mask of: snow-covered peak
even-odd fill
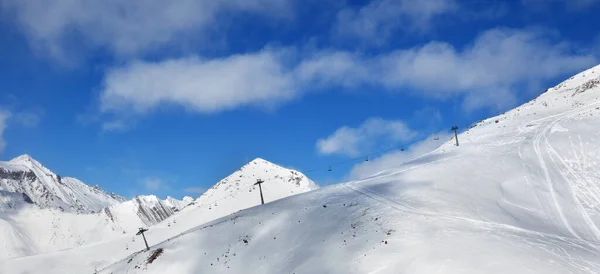
[[[119,204],[113,205],[105,209],[104,212],[114,221],[123,225],[123,226],[128,228],[137,227],[141,225],[149,226],[160,222],[174,214],[173,208],[165,201],[160,200],[156,195],[141,195],[135,197],[131,200]],[[133,217],[133,216],[137,215],[138,219]]]
[[[192,203],[195,199],[189,196],[185,196],[185,198],[184,196],[182,200],[185,204],[189,204]]]
[[[7,162],[0,162],[0,189],[5,191],[25,194],[37,205],[43,208],[54,208],[66,211],[70,211],[86,213],[91,212],[96,212],[107,206],[124,201],[117,195],[110,195],[100,188],[90,186],[74,178],[66,177],[62,177],[52,172],[30,156],[25,154],[15,158]]]
[[[194,199],[190,197],[185,197],[181,200],[176,199],[170,196],[168,196],[163,202],[169,207],[175,211],[178,211],[182,209],[194,201]]]
[[[10,160],[11,163],[18,164],[22,164],[35,163],[39,165],[41,165],[40,163],[27,154],[23,154]]]
[[[38,161],[33,158],[29,155],[28,154],[24,154],[10,160],[9,163],[11,164],[23,166],[30,169],[37,169],[43,171],[47,173],[53,173]]]
[[[247,194],[259,189],[255,184],[259,180],[263,181],[264,196],[266,200],[271,201],[295,194],[317,189],[318,187],[315,183],[300,172],[282,167],[261,158],[257,158],[243,166],[235,172],[217,183],[195,201],[200,204],[214,202],[225,199],[235,197],[239,195],[257,196],[254,194]]]

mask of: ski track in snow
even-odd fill
[[[540,121],[550,119],[554,119],[540,131],[538,129],[533,139],[533,146],[539,165],[542,170],[545,177],[548,190],[551,196],[555,212],[557,212],[566,229],[575,237],[583,241],[583,238],[575,230],[565,215],[561,203],[558,199],[554,184],[553,176],[550,176],[550,172],[545,160],[540,146],[540,142],[543,137],[545,144],[545,149],[553,154],[561,161],[568,171],[574,173],[564,162],[564,161],[552,147],[548,141],[549,131],[562,120],[569,118],[600,105],[600,103],[595,103],[577,108],[568,112],[537,120],[535,121]],[[559,171],[560,177],[565,179],[564,186],[568,188],[567,192],[571,194],[571,197],[578,207],[580,209],[579,212],[590,230],[593,231],[595,239],[600,241],[600,232],[582,206],[575,194],[570,181],[566,179],[563,173]],[[547,158],[556,166],[556,164],[550,154],[546,152],[548,154]],[[522,158],[523,162],[527,160]]]

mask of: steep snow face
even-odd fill
[[[195,200],[191,197],[187,196],[182,199],[183,200],[178,200],[172,197],[168,196],[165,200],[162,201],[163,203],[174,211],[179,211],[194,201]]]
[[[544,93],[535,100],[503,114],[480,122],[459,136],[460,148],[451,140],[434,151],[398,167],[381,171],[367,179],[329,187],[243,211],[196,228],[152,247],[150,252],[136,253],[104,269],[101,273],[413,273],[473,274],[478,273],[600,273],[600,89],[598,85],[600,66],[577,75]],[[150,264],[147,259],[160,247],[163,253]]]
[[[87,213],[96,212],[107,206],[118,203],[125,199],[114,194],[108,194],[98,187],[91,187],[76,179],[67,177],[63,178],[55,174],[46,168],[41,164],[27,155],[22,155],[8,162],[0,162],[0,189],[5,191],[25,194],[36,204],[42,208],[56,208],[65,211]]]

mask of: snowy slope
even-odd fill
[[[263,185],[265,202],[269,203],[277,199],[319,188],[314,183],[299,172],[281,167],[261,159],[256,159],[219,182],[203,195],[174,215],[155,225],[149,227],[150,229],[146,234],[149,244],[155,244],[177,235],[204,223],[214,220],[249,207],[260,205],[260,196],[257,188],[254,184],[259,177],[266,181]],[[136,202],[130,201],[110,207],[103,212],[110,216],[114,221],[122,226],[135,229],[124,229],[127,233],[118,236],[109,241],[104,241],[81,247],[52,253],[0,261],[0,274],[4,270],[10,273],[22,273],[35,272],[38,266],[44,265],[45,273],[88,273],[117,261],[142,248],[144,243],[135,233],[138,227],[147,226],[140,219],[131,216],[137,216]],[[169,204],[152,196],[139,199],[158,206],[159,200],[166,208]]]
[[[91,187],[74,178],[62,178],[49,170],[28,155],[22,155],[8,162],[0,162],[0,190],[25,194],[36,204],[42,208],[55,208],[66,211],[87,213],[96,212],[107,206],[125,201],[122,197],[114,194],[108,194],[98,187]]]
[[[194,229],[153,246],[150,252],[136,253],[104,269],[101,273],[418,273],[600,273],[600,110],[600,66],[579,74],[543,94],[533,101],[499,116],[484,120],[460,135],[461,147],[455,147],[452,140],[432,152],[392,169],[382,171],[367,179],[329,187],[239,212]],[[160,247],[164,251],[153,260],[148,260]]]
[[[60,210],[51,208],[40,208],[36,205],[27,203],[27,197],[19,193],[6,193],[0,192],[0,260],[5,259],[40,254],[92,244],[117,238],[128,234],[129,238],[137,232],[139,227],[146,227],[160,222],[174,214],[174,211],[155,196],[138,196],[131,200],[105,208],[97,213],[90,213],[64,212]]]

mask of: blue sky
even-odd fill
[[[0,0],[0,159],[8,160],[26,152],[62,176],[71,176],[126,196],[149,193],[167,196],[197,195],[256,156],[303,171],[320,185],[365,176],[377,170],[394,167],[448,139],[450,125],[465,126],[525,102],[569,76],[598,63],[600,56],[600,0],[517,0],[513,1],[471,0],[380,0],[366,1],[300,0],[154,1],[142,0],[118,1]],[[373,156],[368,163],[357,161],[335,166],[330,173],[327,166],[389,148],[396,149]]]

